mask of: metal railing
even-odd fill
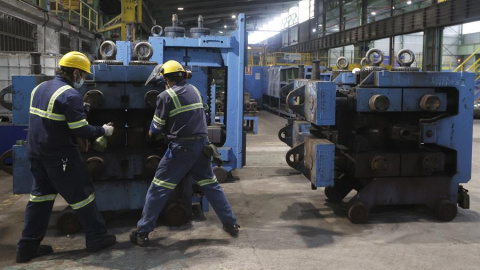
[[[307,65],[311,65],[310,53],[293,53],[279,52],[275,52],[273,53],[267,54],[266,59],[266,65],[270,66],[287,65],[296,65],[300,64]]]
[[[91,31],[96,31],[100,25],[98,25],[99,17],[98,12],[94,8],[90,7],[87,3],[81,0],[31,0],[29,1],[25,0],[21,0],[24,2],[30,3],[41,8],[55,13],[59,17],[66,20],[71,23],[86,28]]]
[[[478,48],[469,56],[456,68],[452,71],[455,72],[462,71],[463,73],[464,69],[465,64],[467,64],[470,60],[471,59],[477,54],[480,52],[480,47]]]

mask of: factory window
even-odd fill
[[[329,49],[328,66],[329,68],[336,67],[336,63],[339,57],[345,57],[349,64],[358,63],[359,63],[361,59],[355,59],[354,56],[354,46],[352,45],[347,45],[349,46],[345,46],[334,48]]]
[[[324,33],[323,32],[323,19],[325,14],[324,13],[324,5],[323,1],[318,1],[318,13],[316,17],[317,21],[317,35],[318,37],[322,37]]]
[[[423,50],[424,32],[417,32],[415,33],[407,34],[405,35],[395,36],[394,51],[392,65],[399,66],[395,58],[398,52],[403,49],[410,49],[414,54],[415,60],[412,66],[417,67],[422,67],[423,54]]]
[[[60,54],[65,54],[72,50],[70,44],[70,39],[67,35],[60,33]]]
[[[391,13],[391,9],[392,9],[390,0],[368,0],[367,5],[367,22],[370,23],[384,19],[390,17]]]
[[[361,25],[362,15],[362,1],[360,0],[348,0],[344,2],[343,7],[343,19],[344,29],[350,29]]]
[[[385,65],[383,66],[389,65],[389,60],[390,56],[389,53],[390,43],[390,39],[388,38],[383,38],[385,39],[380,39],[369,42],[369,46],[368,46],[370,49],[373,48],[381,50],[384,56],[384,59],[382,64],[380,65]],[[371,57],[371,60],[375,61],[378,59],[378,55],[374,54],[373,56],[373,60]]]
[[[315,9],[314,4],[315,6],[315,0],[309,0],[309,17],[310,19],[315,17],[315,12],[314,14]]]
[[[428,6],[431,5],[432,1],[430,0],[394,0],[394,4],[392,8],[394,16],[395,15],[399,15],[408,12],[423,8]]]
[[[301,23],[310,19],[314,17],[314,1],[312,0],[303,0],[299,2],[298,7],[299,19],[299,23]]]
[[[25,21],[15,17],[13,17],[4,13],[0,13],[0,51],[6,52],[7,51],[13,52],[36,51],[36,25]]]
[[[340,31],[340,11],[339,0],[333,0],[329,1],[324,1],[324,6],[326,14],[326,35],[338,32]]]

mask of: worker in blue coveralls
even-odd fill
[[[150,127],[149,136],[164,133],[170,141],[167,151],[160,161],[153,180],[148,190],[141,218],[137,224],[137,228],[131,231],[130,238],[131,242],[142,247],[149,245],[149,233],[153,231],[158,217],[165,205],[169,195],[175,188],[177,184],[189,174],[197,183],[223,224],[223,229],[234,237],[238,237],[239,229],[236,218],[227,199],[212,170],[211,163],[211,156],[205,154],[204,147],[211,147],[207,134],[207,130],[204,107],[201,95],[196,87],[185,82],[187,73],[179,62],[171,60],[164,63],[157,71],[164,77],[167,89],[159,94],[157,98],[157,106]]]
[[[97,208],[92,182],[81,156],[77,142],[77,138],[91,139],[103,136],[112,136],[114,128],[111,124],[106,124],[101,127],[89,125],[86,119],[83,103],[83,98],[77,90],[81,87],[87,74],[90,74],[91,65],[89,59],[80,52],[73,51],[64,55],[59,62],[59,67],[55,78],[40,84],[32,91],[31,95],[27,147],[27,151],[31,164],[31,171],[33,175],[33,184],[29,201],[26,208],[23,232],[17,246],[16,263],[22,263],[27,262],[36,257],[49,254],[53,252],[52,246],[40,245],[46,233],[52,209],[57,193],[61,195],[75,212],[85,232],[87,251],[94,252],[112,245],[116,242],[116,236],[108,235],[104,220]]]

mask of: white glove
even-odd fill
[[[113,126],[108,124],[104,124],[102,127],[104,130],[104,135],[106,136],[110,136],[112,135],[114,131],[114,127]]]

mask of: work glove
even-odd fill
[[[210,144],[205,146],[203,150],[203,152],[208,158],[212,158],[213,156],[213,162],[219,167],[221,167],[223,162],[221,158],[221,156],[217,149],[215,145],[210,143]]]
[[[112,135],[114,131],[113,123],[109,122],[111,123],[105,124],[101,127],[104,129],[104,135],[107,136],[107,137]]]

